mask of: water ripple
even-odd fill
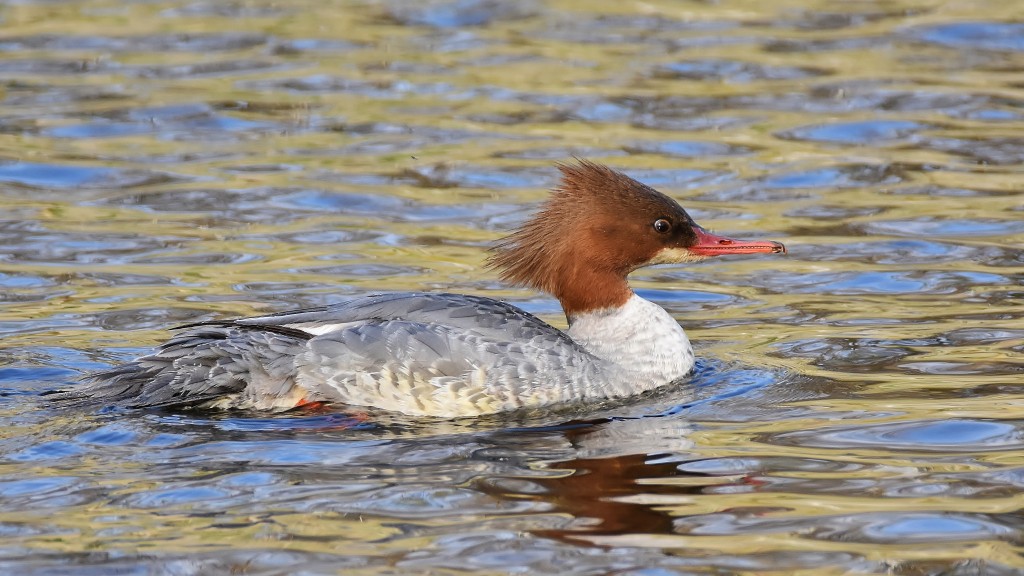
[[[594,5],[466,0],[313,4],[160,0],[103,4],[67,0],[60,3],[24,1],[2,12],[7,33],[0,44],[0,343],[0,572],[7,574],[285,574],[484,572],[547,574],[817,573],[1019,574],[1021,463],[1022,239],[1020,189],[1024,148],[1021,13],[1008,1],[859,3],[718,3]],[[559,176],[552,164],[575,156],[604,161],[680,200],[699,223],[732,236],[783,240],[789,253],[728,258],[638,271],[631,278],[639,294],[663,304],[691,336],[700,360],[693,375],[659,392],[623,400],[514,415],[445,421],[333,409],[278,414],[66,409],[37,394],[76,384],[77,376],[149,352],[178,324],[315,306],[388,290],[439,290],[497,296],[565,327],[558,301],[534,291],[502,286],[483,264],[488,246],[527,217]]]
[[[827,428],[813,431],[784,433],[772,436],[771,441],[783,444],[834,448],[881,447],[891,450],[963,452],[991,451],[1011,449],[1019,450],[1024,443],[1020,425],[1014,423],[982,420],[950,419],[951,420],[906,422],[850,427]]]
[[[960,49],[971,49],[1024,52],[1024,25],[1018,23],[1000,22],[985,22],[961,22],[927,27],[913,31],[915,36],[925,41]]]

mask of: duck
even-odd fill
[[[629,273],[648,266],[687,263],[729,254],[786,253],[784,244],[774,241],[744,241],[715,234],[698,225],[676,200],[608,166],[582,159],[557,164],[561,178],[541,207],[517,229],[494,245],[487,263],[505,283],[545,292],[559,300],[569,327],[564,331],[509,303],[485,296],[449,293],[403,292],[372,294],[341,303],[251,317],[203,321],[174,328],[176,334],[150,354],[84,377],[83,383],[56,393],[57,398],[134,409],[150,408],[283,411],[315,405],[384,410],[412,416],[458,418],[626,398],[685,381],[696,365],[694,352],[684,329],[664,308],[636,294],[628,284]]]

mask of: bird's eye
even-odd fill
[[[656,232],[663,234],[668,233],[671,229],[671,223],[668,219],[660,218],[653,223],[653,226]]]

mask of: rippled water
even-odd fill
[[[1024,571],[1024,308],[1024,5],[996,0],[618,2],[297,2],[188,0],[28,2],[0,6],[0,570],[12,574],[462,574],[1018,574]],[[552,164],[575,155],[608,163],[679,198],[701,222],[727,234],[784,240],[787,257],[741,257],[637,272],[633,285],[672,312],[695,340],[702,360],[690,386],[626,403],[506,419],[443,422],[326,412],[277,415],[137,412],[61,413],[38,404],[36,394],[147,350],[179,323],[317,305],[384,289],[450,290],[505,298],[562,325],[556,301],[502,285],[481,265],[487,246],[525,216],[555,180]]]

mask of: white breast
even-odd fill
[[[656,387],[686,375],[694,367],[694,357],[691,345],[681,326],[661,307],[634,294],[623,306],[579,314],[570,318],[569,335],[595,355],[632,373],[641,381],[651,380],[650,388]]]

